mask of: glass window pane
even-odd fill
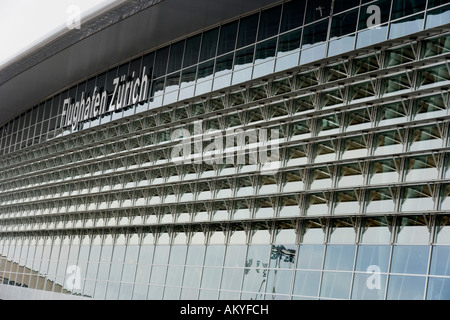
[[[259,17],[259,13],[257,13],[252,15],[245,18],[241,19],[239,27],[237,46],[237,48],[240,48],[253,43],[255,42],[258,25]]]
[[[293,293],[295,295],[307,296],[316,297],[318,296],[321,273],[320,271],[303,271],[297,270],[295,276],[295,280],[294,284]]]
[[[362,225],[361,242],[364,243],[390,243],[391,239],[391,233],[389,223],[385,217],[376,217],[372,218],[364,218]]]
[[[227,249],[224,266],[233,267],[244,267],[245,265],[245,260],[247,252],[247,246],[243,245],[231,245],[227,247]]]
[[[306,2],[302,0],[294,0],[284,4],[282,18],[281,29],[281,33],[298,27],[302,25],[304,17],[305,7]]]
[[[241,283],[244,269],[240,268],[224,268],[223,271],[222,279],[221,284],[221,289],[224,290],[241,290]]]
[[[362,245],[358,247],[358,251],[355,270],[367,272],[370,266],[377,266],[380,270],[380,272],[387,272],[388,270],[389,259],[390,257],[391,246],[385,245]]]
[[[356,246],[352,245],[328,245],[325,258],[324,270],[353,270],[354,259]]]
[[[352,273],[346,272],[324,272],[323,274],[320,295],[321,297],[343,299],[347,299],[349,298],[351,282],[352,278]]]
[[[268,38],[277,34],[279,29],[280,18],[281,10],[281,5],[261,12],[261,16],[258,34],[258,41]]]
[[[424,14],[420,14],[415,16],[400,20],[401,21],[392,22],[390,28],[389,35],[389,39],[393,39],[399,37],[419,31],[423,29],[423,24]]]
[[[409,276],[405,276],[391,275],[389,278],[389,282],[387,294],[387,300],[424,300],[425,277]]]
[[[391,17],[392,20],[410,15],[421,11],[425,9],[426,1],[427,0],[393,0],[392,10]]]
[[[269,270],[266,289],[266,293],[279,294],[289,294],[292,281],[293,274],[293,270],[278,270]]]
[[[223,245],[212,245],[207,247],[204,266],[222,266],[225,253],[225,248],[227,248]]]
[[[235,63],[235,70],[243,68],[243,67],[251,65],[253,61],[254,47],[255,46],[251,46],[246,48],[245,48],[236,52]]]
[[[301,30],[296,30],[286,34],[280,35],[277,50],[278,54],[283,53],[288,53],[295,50],[299,49],[300,42]]]
[[[206,247],[205,246],[195,245],[191,245],[188,250],[186,262],[186,265],[192,265],[201,266],[203,265]]]
[[[168,245],[159,245],[155,247],[154,252],[154,257],[153,264],[167,264],[168,262],[169,254],[170,250],[170,246]]]
[[[256,49],[255,59],[255,63],[261,62],[266,59],[275,57],[276,41],[278,40],[274,39],[272,39],[267,41],[260,43],[257,44]]]
[[[197,35],[186,40],[186,47],[184,55],[183,66],[183,67],[187,67],[197,63],[198,61],[200,49],[201,35]]]
[[[201,50],[200,57],[200,62],[212,58],[216,55],[216,51],[218,39],[219,28],[215,28],[215,29],[208,31],[203,34]]]
[[[328,20],[324,20],[324,21],[313,24],[304,28],[304,31],[302,43],[302,48],[306,48],[308,47],[325,41],[327,37],[328,25]]]
[[[450,276],[450,246],[433,246],[431,259],[430,274],[437,275]]]
[[[351,298],[357,300],[384,300],[385,291],[387,279],[387,275],[383,274],[377,274],[366,273],[362,274],[357,272],[354,277],[353,285],[352,294]]]
[[[226,73],[232,70],[233,62],[233,60],[234,54],[233,53],[217,58],[216,62],[215,75],[217,76],[221,74],[222,73]]]
[[[355,32],[356,30],[356,26],[358,15],[358,9],[337,15],[332,18],[332,23],[330,31],[330,40],[334,37],[338,37]]]
[[[165,48],[158,49],[156,53],[156,57],[154,69],[154,78],[156,78],[166,74],[167,65],[168,59],[169,47],[163,47]]]
[[[234,21],[221,27],[219,41],[218,50],[217,54],[220,55],[231,51],[234,50],[236,43],[237,31],[238,25],[238,21]]]
[[[218,289],[220,285],[220,283],[222,272],[222,268],[220,268],[204,267],[202,275],[201,288],[212,289]]]
[[[402,217],[399,223],[398,230],[397,239],[396,243],[415,243],[419,244],[420,243],[424,244],[429,242],[429,236],[430,236],[425,218],[422,216],[417,217]]]
[[[182,61],[183,57],[185,40],[181,41],[171,45],[170,50],[170,55],[168,69],[168,73],[178,70],[181,68]]]
[[[326,17],[330,15],[332,2],[328,0],[308,0],[307,8],[306,12],[305,23],[309,23],[320,19]]]
[[[449,22],[450,20],[450,5],[433,10],[429,11],[428,11],[427,15],[425,28],[430,28],[444,24]],[[429,2],[428,7],[430,7],[430,3]]]
[[[450,278],[438,278],[430,277],[428,281],[427,296],[427,300],[450,300]]]
[[[318,269],[318,270],[322,269],[323,256],[325,245],[308,245],[304,244],[300,245],[297,266],[298,269]]]
[[[421,274],[426,274],[427,272],[428,261],[430,246],[394,246],[392,258],[391,272],[394,273]]]

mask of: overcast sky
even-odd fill
[[[0,0],[0,66],[4,64],[25,50],[54,33],[70,26],[75,27],[75,16],[79,10],[82,17],[104,6],[114,2],[114,0]]]

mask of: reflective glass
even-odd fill
[[[219,28],[216,28],[209,31],[203,33],[201,49],[200,56],[200,62],[207,60],[214,57],[216,55],[216,51],[218,39]]]
[[[221,277],[222,273],[222,268],[206,267],[203,270],[202,275],[201,288],[214,289],[218,289],[220,286]]]
[[[258,268],[244,269],[244,277],[242,291],[256,292],[261,295],[263,291],[264,292],[267,280],[268,270],[262,266]]]
[[[361,235],[361,243],[390,243],[391,239],[391,233],[390,229],[389,222],[386,217],[376,217],[372,218],[365,218],[363,221]]]
[[[231,51],[234,50],[236,43],[237,31],[238,25],[238,21],[235,21],[228,24],[222,26],[220,30],[220,34],[217,54],[220,55]]]
[[[289,294],[291,286],[293,275],[293,270],[280,270],[274,269],[276,270],[269,270],[266,289],[266,293],[279,294]]]
[[[267,58],[271,58],[275,56],[275,52],[277,41],[276,39],[270,39],[272,40],[265,41],[257,44],[256,48],[255,59],[255,63],[258,63],[263,61],[267,59]]]
[[[437,275],[450,276],[450,246],[441,246],[433,246],[432,251],[431,258],[430,275]]]
[[[331,11],[331,7],[332,3],[330,1],[326,0],[308,0],[308,2],[306,12],[305,23],[309,23],[320,19],[329,16]]]
[[[244,18],[240,20],[239,30],[238,33],[237,48],[240,48],[250,44],[254,43],[256,39],[256,35],[258,27],[259,15],[259,13],[249,16]]]
[[[386,274],[376,274],[366,273],[362,274],[357,272],[354,276],[352,292],[351,299],[358,300],[383,300],[385,293],[387,278]]]
[[[424,14],[420,14],[415,16],[391,23],[389,34],[389,39],[393,39],[399,37],[416,32],[422,30],[423,26],[423,20]]]
[[[281,9],[281,5],[273,8],[262,11],[259,24],[258,41],[271,37],[277,34],[279,30],[280,19]]]
[[[325,246],[320,244],[321,245],[314,245],[302,244],[301,246],[300,244],[298,259],[296,268],[301,269],[316,269],[320,270],[322,267],[323,257]]]
[[[282,16],[281,28],[280,32],[284,32],[298,27],[302,25],[303,23],[305,8],[306,3],[302,0],[294,0],[284,4]]]
[[[425,28],[430,28],[444,24],[449,22],[450,20],[450,5],[449,5],[437,9],[428,11],[427,15]],[[430,7],[430,3],[429,2],[428,7]]]
[[[424,218],[425,217],[402,217],[400,221],[397,222],[399,223],[398,230],[397,239],[397,243],[402,243],[409,244],[407,243],[427,244],[429,241],[429,236],[430,236],[428,228],[427,223]]]
[[[430,246],[404,246],[396,245],[393,249],[391,269],[390,271],[393,273],[421,274],[426,274],[427,272],[428,261]]]
[[[425,9],[426,4],[427,0],[393,0],[391,19],[395,19],[410,15],[421,11]]]
[[[350,290],[352,277],[352,273],[346,272],[323,272],[320,294],[321,297],[330,298],[344,299],[348,299],[350,294]]]
[[[221,289],[224,290],[237,290],[235,291],[241,290],[241,286],[242,278],[244,273],[244,269],[242,268],[224,268],[223,271],[221,285]]]
[[[353,266],[354,262],[356,246],[352,245],[328,245],[326,251],[325,259],[324,270],[344,270],[348,271],[353,270]]]
[[[321,271],[309,271],[297,270],[295,274],[293,293],[295,295],[308,296],[317,297],[319,292],[319,287],[321,276]]]
[[[299,49],[300,45],[301,30],[296,30],[282,35],[280,35],[278,43],[277,52],[277,56],[279,56],[282,54],[287,54],[294,51]]]
[[[197,63],[198,61],[200,49],[201,35],[202,34],[200,34],[187,39],[186,42],[186,46],[184,54],[183,67],[186,67],[191,66]]]
[[[224,266],[231,267],[244,267],[245,265],[245,260],[247,252],[247,246],[243,245],[229,245],[227,248]]]
[[[156,51],[156,57],[155,61],[153,77],[156,78],[166,74],[168,58],[169,51],[169,47],[165,47]]]
[[[223,260],[225,255],[225,251],[226,247],[223,245],[210,245],[212,246],[207,246],[205,260],[204,266],[222,266],[223,264]]]
[[[181,69],[182,62],[184,50],[185,42],[184,40],[171,45],[170,50],[169,61],[168,68],[167,72],[170,73],[177,70]]]
[[[311,25],[304,28],[302,44],[302,48],[306,48],[313,45],[321,43],[325,41],[327,37],[328,25],[328,20],[325,20]]]
[[[195,245],[191,245],[190,247],[189,245],[186,261],[186,265],[197,266],[201,266],[203,265],[206,247],[205,246]]]
[[[427,290],[427,294],[426,299],[429,300],[450,300],[450,278],[440,278],[430,277],[428,281]]]
[[[336,37],[338,37],[355,32],[356,31],[356,27],[358,16],[358,8],[335,16],[333,16],[331,25],[330,34],[330,40]]]
[[[359,245],[358,249],[355,270],[367,272],[371,266],[375,266],[379,268],[380,272],[387,272],[390,256],[391,246],[387,245]]]
[[[387,296],[387,300],[420,300],[424,299],[424,292],[426,277],[409,276],[405,276],[391,275],[389,278]]]

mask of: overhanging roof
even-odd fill
[[[106,9],[98,12],[81,22],[81,29],[66,30],[43,43],[31,49],[27,53],[0,69],[0,125],[4,124],[58,91],[78,81],[93,75],[125,60],[166,43],[260,8],[281,1],[277,0],[254,0],[250,1],[234,0],[134,0],[130,1],[118,1]]]

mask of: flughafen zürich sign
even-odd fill
[[[61,120],[61,128],[65,128],[71,126],[74,131],[80,122],[94,118],[113,111],[117,111],[132,105],[145,101],[147,97],[149,83],[149,79],[144,66],[141,77],[135,77],[134,71],[131,77],[124,75],[117,77],[113,80],[114,89],[110,101],[108,101],[108,92],[105,90],[102,91],[95,87],[91,96],[85,96],[85,92],[81,92],[81,99],[76,101],[71,97],[64,99]]]

